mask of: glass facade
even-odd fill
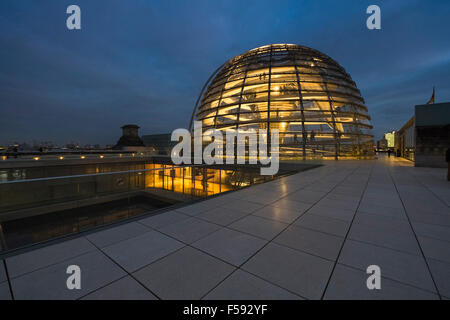
[[[326,55],[314,49],[290,44],[275,44],[256,48],[229,60],[213,74],[204,86],[196,104],[191,121],[191,130],[193,120],[202,121],[203,130],[215,128],[224,132],[253,129],[265,129],[270,135],[270,130],[278,129],[280,134],[280,157],[321,158],[338,158],[342,157],[361,158],[373,156],[373,137],[370,131],[372,127],[365,102],[350,75],[335,61]]]
[[[259,175],[259,168],[226,168],[226,166],[221,168],[209,166],[176,166],[165,164],[159,164],[155,163],[146,165],[146,169],[151,169],[145,173],[145,185],[148,191],[153,188],[166,190],[196,197],[206,197],[225,192],[242,188],[252,184],[256,184],[271,180],[273,177],[263,176]]]
[[[122,220],[153,212],[172,205],[199,199],[276,179],[276,176],[260,176],[258,167],[242,166],[175,166],[169,163],[158,163],[149,161],[145,163],[128,163],[121,163],[87,164],[76,169],[77,174],[47,177],[18,179],[0,182],[0,252],[74,233]],[[39,176],[43,172],[54,173],[58,172],[66,173],[72,165],[64,165],[35,168],[31,171],[27,168],[16,168],[15,170]],[[278,176],[295,172],[281,169]],[[114,171],[114,169],[126,169],[122,171]],[[103,172],[95,172],[100,168]]]

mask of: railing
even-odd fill
[[[93,198],[98,198],[103,196],[128,193],[140,190],[144,190],[153,188],[174,191],[169,188],[173,185],[173,181],[168,181],[167,176],[167,170],[176,170],[190,168],[202,168],[202,165],[184,166],[173,166],[161,165],[161,167],[156,168],[85,174],[31,179],[15,180],[0,182],[0,221],[2,221],[2,213],[14,210],[18,210],[79,200],[83,200]],[[198,197],[199,193],[194,190],[199,189],[197,183],[197,188],[191,188],[181,193]],[[188,176],[195,181],[203,181],[203,176],[200,170],[198,174]],[[185,177],[178,177],[172,174],[169,179],[174,180]],[[158,173],[159,180],[155,182],[155,173]],[[205,197],[208,193],[208,189],[206,186]],[[189,180],[185,179],[186,184]]]
[[[241,188],[248,185],[265,181],[272,178],[259,175],[259,170],[250,171],[235,167],[214,168],[202,165],[178,166],[159,164],[148,164],[154,168],[98,173],[6,181],[0,183],[0,251],[47,240],[55,237],[74,233],[94,227],[146,213],[181,202],[186,202]]]
[[[130,151],[95,150],[72,150],[68,151],[42,151],[44,152],[33,151],[15,152],[9,151],[0,153],[0,160],[5,161],[28,161],[32,160],[36,161],[51,160],[65,160],[88,159],[132,158],[137,157],[143,157],[154,156],[154,152],[144,151],[146,152]]]

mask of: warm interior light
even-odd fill
[[[85,159],[85,156],[81,156],[81,159]]]
[[[32,158],[35,160],[39,160],[41,158],[37,157]]]
[[[60,156],[59,159],[62,160],[65,158],[62,156]]]
[[[101,158],[104,158],[104,156],[102,155],[98,156]]]
[[[366,155],[372,156],[371,146],[373,137],[369,131],[372,128],[364,101],[351,77],[335,62],[316,50],[296,45],[275,45],[262,47],[235,57],[225,64],[214,76],[209,78],[207,90],[201,92],[194,112],[196,120],[202,121],[203,129],[219,129],[223,134],[237,130],[251,128],[259,131],[260,138],[267,140],[263,132],[272,129],[280,129],[280,154],[286,153],[288,157],[313,158],[325,156],[332,157],[342,157]],[[267,56],[275,52],[276,62],[272,64]],[[208,137],[203,137],[206,142]]]

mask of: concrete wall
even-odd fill
[[[422,167],[447,167],[447,164],[445,160],[445,155],[446,151],[450,146],[449,131],[450,133],[450,124],[446,126],[439,126],[417,127],[415,128],[416,134],[415,159],[415,166]]]
[[[437,104],[421,105],[415,107],[415,166],[422,167],[447,167],[445,156],[446,151],[450,146],[450,103],[441,103]]]

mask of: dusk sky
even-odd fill
[[[426,103],[436,85],[436,102],[450,102],[450,0],[362,1],[316,1],[187,0],[85,0],[1,0],[0,5],[0,144],[38,140],[48,140],[61,144],[70,142],[114,144],[121,134],[120,126],[127,123],[139,124],[141,134],[167,133],[176,128],[187,128],[192,110],[202,86],[214,70],[228,59],[256,47],[273,43],[293,43],[318,49],[340,63],[352,77],[359,88],[371,115],[375,138],[379,139],[383,132],[400,128],[413,114],[414,105]],[[81,30],[67,30],[66,25],[66,7],[75,3],[81,7]],[[366,7],[375,3],[381,7],[381,30],[368,30],[366,26]]]

